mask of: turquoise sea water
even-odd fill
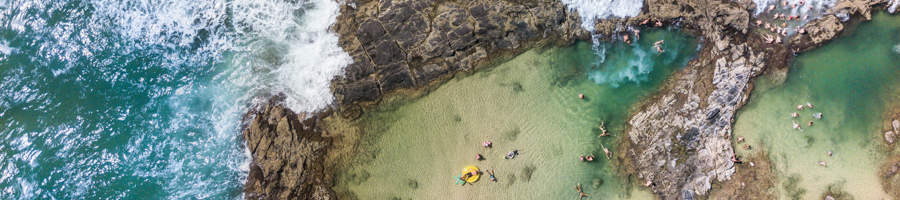
[[[828,189],[843,191],[857,199],[891,199],[882,189],[877,173],[886,155],[881,145],[884,139],[881,128],[882,116],[886,104],[898,101],[897,97],[900,92],[900,54],[896,49],[900,41],[900,17],[881,12],[873,15],[873,20],[861,23],[850,36],[836,39],[815,50],[801,54],[792,65],[787,79],[782,84],[775,84],[767,77],[761,78],[748,103],[736,118],[734,135],[743,137],[752,148],[748,150],[741,148],[742,144],[736,144],[736,153],[746,155],[766,150],[775,168],[777,197],[784,199],[820,199]],[[808,102],[814,105],[812,109],[797,110],[797,105],[804,105]],[[801,124],[802,131],[791,128],[794,122]],[[822,119],[814,119],[814,113],[822,113]],[[790,117],[792,112],[797,112],[800,117]],[[806,124],[813,120],[812,127]],[[830,150],[834,156],[826,155]],[[821,161],[828,166],[820,166]]]
[[[653,197],[647,190],[633,186],[626,177],[619,176],[614,162],[605,158],[601,144],[614,152],[618,150],[615,143],[622,133],[630,108],[658,89],[665,79],[695,56],[698,46],[695,40],[675,30],[643,30],[639,40],[631,46],[619,41],[601,43],[597,46],[582,41],[571,46],[528,51],[503,64],[465,76],[456,77],[423,97],[383,107],[362,117],[365,124],[358,155],[349,161],[338,175],[335,190],[351,199],[575,199],[579,196],[574,187],[579,182],[592,199],[648,199]],[[461,186],[454,179],[466,165],[473,165],[483,170],[493,170],[498,181],[492,183],[485,172],[478,182]],[[598,138],[600,122],[604,122],[611,136]],[[652,46],[657,40],[665,40],[664,53],[658,53]],[[521,149],[521,154],[513,159],[502,159],[512,149]],[[594,162],[581,162],[578,156],[592,154],[598,159]],[[493,149],[480,146],[485,139],[493,142]],[[475,160],[475,154],[483,154],[485,160]],[[577,94],[584,94],[585,99],[579,99]]]
[[[336,45],[337,36],[326,31],[336,15],[338,5],[332,1],[283,2],[262,0],[210,1],[165,0],[161,1],[128,0],[124,1],[14,1],[0,1],[0,142],[0,199],[195,199],[200,198],[229,199],[240,198],[249,160],[240,136],[241,117],[250,107],[274,94],[284,94],[288,106],[297,111],[309,111],[328,106],[331,100],[328,83],[350,59]]]

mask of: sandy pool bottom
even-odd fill
[[[695,54],[696,42],[674,31],[652,30],[645,32],[634,46],[619,44],[608,45],[604,64],[597,64],[595,52],[590,44],[580,43],[572,46],[529,51],[504,64],[463,77],[457,77],[424,96],[396,106],[383,106],[381,110],[365,113],[361,119],[367,122],[357,156],[339,173],[335,190],[353,199],[574,199],[579,196],[573,185],[580,183],[592,199],[652,199],[650,192],[617,175],[615,162],[605,159],[601,145],[616,152],[615,144],[631,106],[658,88],[664,79],[688,61]],[[474,165],[483,170],[493,170],[498,181],[491,182],[486,173],[475,184],[457,185],[455,178],[467,165]],[[651,50],[652,42],[665,38],[669,49],[660,55]],[[600,121],[605,123],[613,136],[598,138]],[[592,154],[598,158],[596,162],[580,162],[578,156]],[[520,155],[512,159],[504,159],[508,152],[520,149]],[[486,140],[493,141],[493,148],[485,148],[480,145]],[[480,161],[475,159],[477,153],[487,158]],[[577,98],[580,93],[585,94],[585,99]]]

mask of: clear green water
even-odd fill
[[[879,136],[882,111],[886,102],[893,102],[900,87],[900,52],[895,51],[900,40],[900,18],[882,12],[874,15],[872,21],[862,23],[851,36],[835,40],[813,51],[799,55],[784,83],[780,85],[773,85],[763,77],[749,102],[738,116],[735,125],[734,136],[743,136],[754,149],[746,150],[736,147],[738,154],[746,155],[762,150],[768,151],[778,178],[776,189],[781,198],[820,199],[828,186],[837,186],[857,199],[889,199],[876,175],[884,154],[878,147],[884,138]],[[811,102],[815,108],[798,111],[795,106]],[[792,120],[802,124],[803,132],[792,129]],[[812,115],[818,112],[824,113],[822,119],[814,119]],[[791,112],[798,112],[801,117],[791,118]],[[818,166],[820,161],[826,161],[827,167]],[[812,128],[805,124],[810,120],[814,121]],[[831,157],[827,155],[829,149],[835,154]]]
[[[605,49],[605,57],[601,58],[589,43],[578,43],[573,46],[529,51],[501,65],[463,77],[457,77],[425,96],[402,104],[366,114],[361,120],[366,120],[365,135],[359,148],[361,153],[352,160],[338,177],[336,190],[360,199],[575,199],[578,195],[573,186],[578,183],[595,199],[651,198],[650,193],[627,183],[627,179],[616,176],[616,168],[604,157],[600,142],[614,152],[618,150],[613,143],[621,135],[630,107],[659,88],[662,82],[696,54],[697,42],[676,31],[647,30],[633,47],[620,42],[603,44],[595,48]],[[492,182],[485,176],[475,184],[454,185],[454,178],[466,165],[474,165],[482,169],[494,169],[499,182]],[[651,47],[654,41],[666,39],[665,52],[659,55]],[[600,121],[604,121],[613,137],[598,138]],[[599,160],[594,162],[580,162],[578,156],[593,153]],[[521,155],[509,160],[502,158],[512,149],[521,149]],[[493,149],[485,149],[480,144],[488,139],[494,143]],[[486,160],[476,161],[475,154],[483,154]],[[586,95],[585,99],[578,99],[580,92]]]

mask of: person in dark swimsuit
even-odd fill
[[[493,168],[489,171],[488,172],[490,176],[491,181],[497,182],[496,181],[496,179],[493,172]]]
[[[581,199],[586,196],[589,197],[590,197],[590,195],[583,192],[582,187],[581,189],[581,184],[579,183],[575,185],[575,187],[577,190],[579,194],[579,199]]]

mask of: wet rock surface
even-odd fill
[[[252,161],[250,165],[250,172],[244,190],[246,199],[334,199],[331,177],[326,171],[323,162],[326,149],[331,143],[331,138],[323,138],[321,133],[315,131],[317,116],[301,121],[298,115],[281,106],[268,106],[255,117],[244,132],[243,137],[247,143],[247,147],[252,154]]]
[[[337,78],[333,83],[334,93],[339,101],[345,104],[361,101],[376,101],[380,95],[396,89],[424,86],[458,71],[468,71],[499,54],[521,52],[538,42],[572,43],[577,38],[585,38],[589,35],[580,27],[577,15],[569,12],[561,2],[549,0],[521,1],[492,0],[482,1],[389,0],[375,1],[358,0],[349,2],[342,6],[340,15],[334,29],[340,36],[340,46],[353,57],[354,62],[346,68],[347,76]]]

